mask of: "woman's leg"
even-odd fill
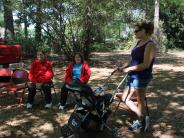
[[[66,84],[64,84],[61,89],[61,93],[60,102],[61,106],[65,106],[68,94],[68,89],[66,88]]]
[[[146,89],[144,88],[142,89],[136,90],[137,97],[138,107],[138,117],[146,116],[144,115],[146,114],[145,111],[146,111],[145,108],[145,95]]]
[[[36,95],[36,85],[31,83],[28,87],[28,92],[29,90],[28,96],[27,103],[32,104],[33,104],[34,100],[34,96]]]
[[[145,102],[145,93],[146,87],[149,82],[149,80],[145,80],[130,78],[129,83],[128,81],[129,90],[124,92],[123,95],[123,100],[126,104],[132,111],[136,113],[139,118],[139,120],[134,121],[130,128],[128,129],[134,131],[140,129],[142,130],[146,128],[147,129],[149,123],[146,123],[145,105],[144,100]],[[136,95],[137,103],[136,105],[131,99],[134,94]],[[146,125],[147,127],[145,127]]]
[[[140,117],[144,115],[145,113],[145,107],[144,103],[145,97],[145,89],[140,89],[129,88],[125,89],[125,90],[123,94],[122,99],[125,103],[130,109],[131,110],[136,113],[138,117]],[[132,94],[136,94],[137,98],[137,100],[138,104],[136,105],[131,99],[131,97],[134,95]]]
[[[45,97],[46,104],[50,104],[52,101],[51,88],[50,84],[48,83],[46,84],[42,84],[42,89],[44,93]]]
[[[131,100],[132,95],[137,91],[133,88],[129,88],[125,89],[125,91],[123,93],[122,99],[125,103],[130,109],[131,110],[137,114],[139,116],[141,116],[140,112],[137,105]]]

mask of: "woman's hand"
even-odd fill
[[[124,67],[123,72],[126,73],[130,72],[130,68],[128,67],[126,68],[125,69]]]
[[[131,71],[129,67],[119,67],[115,70],[122,72],[127,73]]]
[[[129,69],[128,65],[130,64],[126,63],[121,67],[119,67],[115,70],[122,72],[126,72],[125,73],[129,72],[129,71],[128,67]]]

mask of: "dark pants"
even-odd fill
[[[94,95],[91,88],[86,84],[85,84],[78,82],[74,81],[74,83],[73,81],[71,85],[70,83],[70,87],[74,86],[72,87],[76,88],[74,87],[79,87],[80,89],[80,94],[84,96],[87,95],[88,98],[88,94],[90,97],[90,95],[94,96]],[[61,106],[65,106],[67,99],[69,89],[66,87],[66,84],[64,84],[61,89],[61,95],[60,102]]]
[[[60,105],[61,104],[63,106],[65,106],[68,94],[69,89],[66,88],[66,84],[64,84],[61,89]]]
[[[44,92],[46,104],[50,104],[52,102],[51,89],[51,84],[49,83],[45,83],[47,84],[42,84],[41,86],[41,90]],[[32,85],[28,86],[28,91],[29,91],[28,95],[28,99],[27,102],[31,104],[33,104],[34,100],[34,96],[36,95],[36,89],[37,89],[35,84],[30,84]]]

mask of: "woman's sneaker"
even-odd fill
[[[50,109],[52,107],[52,103],[48,103],[50,104],[46,104],[45,107],[46,109]]]
[[[137,121],[133,121],[133,123],[129,129],[129,130],[134,131],[142,130],[140,131],[144,132],[148,132],[148,131],[150,120],[149,116],[144,116],[142,117],[141,117],[140,121],[136,120]]]
[[[27,102],[26,107],[27,109],[31,109],[32,108],[32,104],[28,103]]]
[[[137,131],[141,129],[142,127],[141,122],[140,124],[139,120],[135,120],[137,121],[133,121],[133,123],[129,128],[130,131]]]
[[[65,107],[65,106],[60,105],[59,108],[59,110],[64,111]]]

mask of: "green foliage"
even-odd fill
[[[133,46],[134,42],[134,39],[133,34],[131,37],[130,35],[128,39],[121,42],[120,45],[120,49],[124,50],[128,50],[129,49]]]
[[[35,38],[29,38],[25,39],[24,37],[18,36],[20,37],[15,37],[14,43],[19,43],[21,45],[23,52],[23,57],[35,57],[36,53],[36,44],[35,46],[36,43],[34,39]]]
[[[164,31],[163,25],[163,21],[160,21],[159,26],[159,31],[160,35],[159,42],[160,42],[159,51],[166,52],[168,51],[168,42],[167,35]],[[153,39],[156,39],[154,35]]]
[[[51,49],[50,48],[46,43],[42,42],[41,42],[39,43],[38,43],[35,45],[36,49],[36,51],[40,51],[47,55],[48,56],[50,52]]]
[[[79,0],[61,0],[49,1],[43,0],[41,4],[41,9],[39,12],[36,10],[39,6],[39,1],[25,0],[27,1],[17,1],[15,8],[17,9],[19,19],[17,20],[17,24],[28,22],[28,25],[37,23],[37,17],[41,18],[42,29],[44,32],[44,36],[41,40],[44,42],[49,39],[49,43],[54,45],[57,52],[62,50],[64,54],[68,54],[69,58],[71,53],[77,50],[89,54],[90,52],[90,45],[94,42],[104,42],[106,38],[116,39],[120,39],[120,33],[125,29],[123,24],[128,22],[130,25],[138,17],[134,17],[132,13],[133,9],[138,8],[135,3],[130,3],[134,0],[128,1],[129,0],[124,1],[118,0],[114,1],[104,0],[99,1],[93,0],[85,0],[87,1]]]
[[[92,47],[92,51],[97,52],[108,52],[116,50],[127,50],[131,48],[132,48],[133,45],[135,41],[133,35],[132,35],[127,39],[115,39],[109,40],[104,43],[95,43]]]
[[[184,49],[184,43],[183,39],[184,33],[184,8],[179,5],[179,4],[174,1],[175,2],[172,1],[162,4],[161,10],[160,17],[163,22],[163,30],[167,37],[168,42],[167,40],[166,48],[179,48]]]
[[[4,22],[3,15],[4,14],[0,13],[0,27],[3,27],[4,26]]]
[[[95,43],[92,47],[92,51],[95,52],[108,52],[112,51],[116,49],[116,45],[112,42],[110,43]]]

